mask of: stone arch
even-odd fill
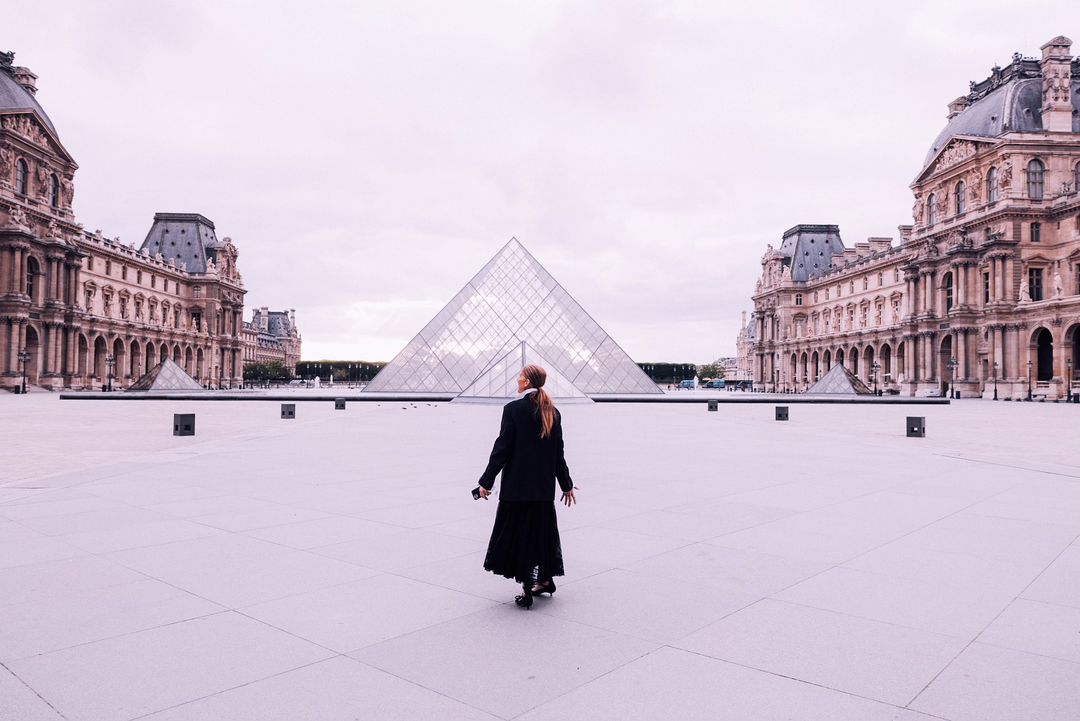
[[[835,365],[844,365],[845,357],[845,352],[843,348],[837,348],[834,355]]]
[[[873,366],[876,359],[876,353],[873,345],[868,344],[862,352],[862,360],[863,372],[861,376],[864,380],[873,381],[874,375]],[[878,379],[880,382],[880,368]]]
[[[114,360],[113,373],[113,377],[122,387],[122,376],[126,367],[127,352],[123,340],[119,338],[115,338],[112,344],[112,355]]]
[[[152,341],[147,340],[144,355],[144,363],[142,372],[140,376],[148,372],[156,363],[156,350]]]
[[[860,356],[859,349],[853,346],[850,350],[847,367],[857,378],[859,375],[859,364]]]
[[[41,333],[32,322],[26,325],[23,348],[29,356],[24,363],[23,371],[28,385],[33,385],[38,383],[42,365],[42,354]]]
[[[94,338],[93,347],[92,376],[99,380],[103,379],[107,376],[106,358],[109,354],[107,340],[103,335],[99,334]]]
[[[1030,354],[1033,365],[1033,380],[1043,382],[1052,380],[1055,374],[1054,370],[1054,343],[1051,331],[1039,325],[1032,333],[1030,344]]]
[[[128,363],[126,367],[128,375],[133,381],[141,377],[140,369],[143,358],[139,341],[133,339],[130,343],[130,350]]]
[[[192,347],[190,345],[185,347],[184,354],[184,368],[186,372],[194,377],[194,355]]]
[[[205,357],[203,347],[196,348],[195,359],[195,379],[201,383],[202,383],[205,376],[204,372],[205,366]]]
[[[1067,375],[1071,375],[1070,381],[1080,380],[1080,321],[1067,328],[1064,337],[1065,345],[1067,366],[1066,364]],[[1069,365],[1068,361],[1071,361],[1071,374],[1069,371]]]
[[[821,373],[821,369],[819,352],[816,349],[811,355],[811,374],[810,378],[812,382],[820,378]]]
[[[89,374],[90,369],[89,348],[90,350],[89,342],[85,334],[81,333],[77,333],[77,346],[75,362],[76,370],[76,376],[85,384]]]
[[[894,380],[893,374],[892,350],[890,344],[887,342],[882,344],[879,354],[880,374],[883,382],[889,382]]]
[[[955,371],[949,365],[951,359],[955,351],[953,345],[951,334],[946,333],[942,337],[939,343],[938,350],[938,374],[941,384],[942,395],[945,395],[953,382],[953,378]]]
[[[808,354],[805,350],[801,355],[800,359],[801,367],[801,380],[804,384],[808,382],[809,378],[809,358]]]

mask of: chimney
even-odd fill
[[[901,245],[905,245],[911,240],[913,229],[913,225],[899,225],[898,229],[900,236]]]
[[[741,324],[740,329],[745,329],[747,324],[746,316],[746,312],[744,309],[741,314]]]
[[[1072,132],[1072,107],[1071,58],[1070,54],[1071,40],[1063,36],[1058,36],[1046,43],[1041,48],[1043,54],[1040,63],[1042,75],[1042,104],[1041,111],[1044,130],[1052,132]]]
[[[36,95],[37,88],[36,81],[38,76],[25,67],[12,67],[12,75],[16,82],[20,85],[32,96]]]
[[[960,96],[948,104],[948,112],[947,119],[951,119],[961,113],[969,104],[967,96]]]
[[[268,332],[269,311],[268,307],[262,307],[259,312],[260,323],[260,327],[263,332]]]

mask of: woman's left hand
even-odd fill
[[[569,491],[563,493],[561,500],[568,508],[576,503],[576,498],[575,494],[576,486]]]

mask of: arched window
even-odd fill
[[[1044,196],[1044,183],[1045,165],[1038,159],[1033,159],[1028,163],[1027,170],[1027,194],[1030,199],[1042,200]]]
[[[52,208],[59,208],[60,204],[60,183],[57,176],[53,174],[50,181],[50,190],[49,194],[50,200],[50,204]]]
[[[959,181],[955,186],[954,199],[955,215],[962,215],[965,211],[965,184],[963,181]]]
[[[998,192],[997,171],[995,167],[991,167],[987,172],[986,181],[986,195],[988,204],[998,201]]]
[[[952,309],[954,302],[953,274],[950,272],[945,274],[944,279],[945,302],[946,312]]]
[[[927,208],[927,224],[933,226],[936,222],[936,197],[934,193],[931,193],[928,197],[926,202]]]
[[[16,177],[15,188],[17,193],[21,195],[27,195],[27,188],[29,175],[27,163],[22,159],[18,159],[16,166]]]
[[[1073,188],[1074,192],[1080,192],[1080,162],[1078,162],[1074,168],[1073,181]]]

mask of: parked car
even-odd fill
[[[679,389],[691,389],[691,390],[695,388],[695,381],[691,379],[687,379],[689,380],[684,380],[680,381],[679,385]]]

